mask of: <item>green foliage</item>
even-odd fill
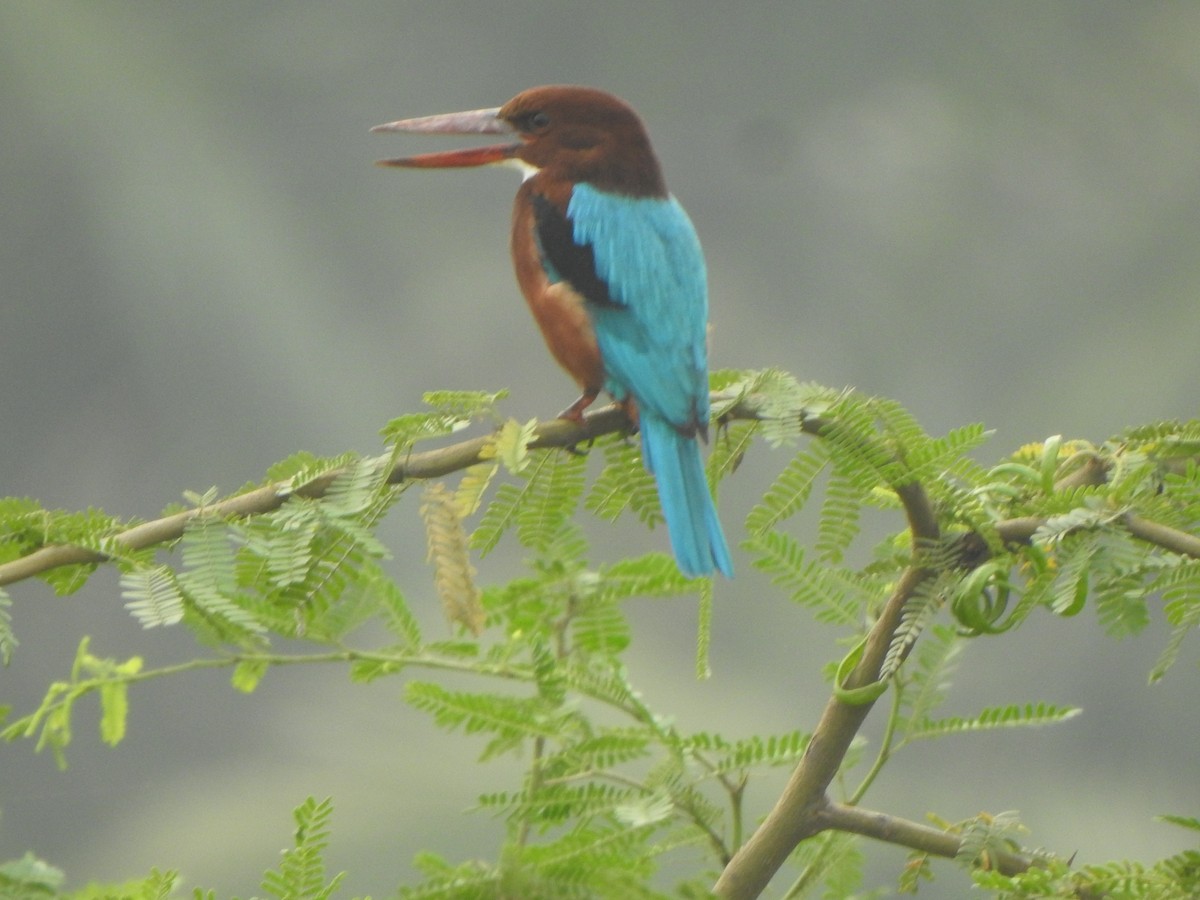
[[[624,657],[633,637],[626,606],[648,598],[699,597],[698,672],[706,674],[713,587],[707,579],[686,579],[662,551],[614,561],[593,559],[588,522],[629,516],[636,529],[662,521],[654,482],[642,467],[637,437],[605,434],[583,451],[532,447],[538,424],[501,418],[502,392],[427,393],[426,410],[399,417],[382,429],[390,450],[382,458],[293,456],[271,468],[264,491],[276,500],[270,510],[247,516],[212,492],[187,494],[182,537],[152,549],[134,550],[119,535],[132,525],[98,512],[50,512],[29,499],[0,499],[0,566],[55,543],[93,550],[118,569],[127,611],[145,628],[186,627],[203,648],[197,659],[158,669],[94,655],[82,639],[70,676],[52,684],[38,708],[11,721],[2,733],[7,740],[31,738],[65,764],[76,700],[97,699],[101,740],[114,746],[124,738],[132,687],[141,681],[201,668],[225,668],[235,690],[251,694],[272,669],[303,662],[345,665],[356,683],[404,676],[404,699],[441,728],[479,743],[481,760],[509,754],[525,765],[521,780],[484,793],[478,806],[503,822],[493,855],[471,848],[464,863],[418,854],[419,883],[399,889],[411,898],[702,897],[764,811],[749,788],[772,769],[799,765],[815,736],[799,728],[745,735],[682,729],[628,673]],[[713,373],[713,437],[707,472],[715,492],[757,445],[790,447],[778,474],[747,514],[739,546],[775,587],[855,648],[828,669],[838,673],[833,703],[878,703],[884,733],[872,748],[859,739],[850,743],[829,790],[857,806],[893,757],[919,740],[976,740],[993,730],[1053,725],[1080,713],[1072,706],[1041,699],[994,703],[968,716],[941,714],[972,639],[1000,637],[1038,615],[1077,616],[1089,607],[1114,639],[1138,636],[1161,608],[1171,632],[1150,677],[1165,678],[1200,623],[1200,423],[1156,423],[1095,444],[1053,437],[986,467],[972,458],[989,435],[976,423],[932,437],[897,402],[801,383],[779,370]],[[1084,890],[1130,897],[1196,896],[1200,854],[1186,852],[1154,864],[1123,862],[1077,868],[1048,854],[1020,874],[1002,874],[1000,863],[1022,852],[1023,829],[1013,814],[1003,813],[943,824],[976,886],[1003,897],[1068,896]],[[376,526],[406,491],[395,470],[432,439],[446,439],[482,418],[494,430],[462,446],[454,483],[431,483],[420,498],[432,570],[405,574],[419,586],[432,581],[456,630],[448,640],[427,637],[391,571]],[[295,845],[263,876],[262,891],[275,898],[332,897],[341,879],[325,874],[331,804],[310,799],[295,811]],[[863,872],[870,846],[847,832],[825,830],[802,842],[792,855],[795,877],[789,896],[866,897]],[[17,897],[169,897],[176,888],[175,873],[61,895],[62,874],[31,856],[0,866],[0,893]],[[871,683],[850,688],[842,679],[864,656],[865,635],[903,589],[883,664]],[[925,849],[913,853],[895,885],[907,893],[948,868]],[[475,565],[500,548],[517,550],[525,567],[508,581],[491,584]],[[861,547],[864,524],[925,515],[922,534],[899,528],[872,549]],[[44,576],[61,592],[76,589],[97,563],[54,568]],[[0,592],[0,657],[7,662],[17,648],[6,595]],[[661,873],[668,862],[691,873],[673,887]],[[1196,818],[1165,816],[1174,826],[1200,831]],[[811,547],[797,536],[801,527],[816,528]],[[446,684],[442,672],[477,676]]]
[[[947,734],[1044,725],[1062,722],[1081,713],[1082,709],[1071,707],[1061,707],[1044,703],[1021,705],[1013,704],[997,707],[988,707],[973,717],[951,717],[912,723],[906,734],[911,739],[937,737]]]
[[[71,719],[75,703],[82,698],[94,695],[98,700],[100,712],[99,729],[101,740],[112,747],[124,739],[128,713],[128,686],[142,676],[143,660],[138,656],[122,662],[94,656],[89,650],[90,639],[84,636],[79,645],[69,679],[52,683],[38,710],[9,724],[0,734],[6,740],[37,737],[36,750],[51,748],[60,767],[66,767],[65,751],[72,739]]]
[[[56,895],[65,878],[65,874],[60,870],[35,857],[32,853],[27,852],[23,857],[0,865],[0,895],[11,900],[39,900]]]
[[[1071,869],[1064,861],[1052,860],[1016,875],[1006,876],[994,870],[976,869],[971,873],[976,886],[988,889],[1001,898],[1073,898],[1083,896],[1120,898],[1124,900],[1192,900],[1200,894],[1200,851],[1189,850],[1149,865],[1130,861],[1120,861]]]
[[[587,509],[604,519],[614,520],[628,509],[644,524],[652,527],[663,520],[654,481],[641,464],[640,448],[636,441],[623,437],[602,441],[605,465],[596,479],[585,503]]]
[[[328,798],[319,802],[310,797],[292,813],[296,824],[293,848],[284,851],[277,867],[264,873],[262,890],[278,900],[294,900],[299,897],[308,900],[326,900],[335,892],[345,873],[341,873],[326,882],[323,855],[328,846],[330,837],[329,820],[332,814],[332,801]]]
[[[11,600],[4,590],[0,588],[0,664],[7,666],[17,645],[17,641],[13,629],[12,619],[9,610],[11,606]]]

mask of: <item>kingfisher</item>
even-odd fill
[[[642,121],[627,103],[604,91],[572,85],[529,88],[500,107],[406,119],[376,126],[374,132],[510,135],[510,142],[378,161],[379,165],[412,168],[452,168],[501,165],[517,168],[524,176],[513,207],[510,242],[517,281],[552,355],[580,386],[581,396],[559,416],[581,423],[584,411],[604,390],[621,403],[640,433],[643,464],[654,477],[677,566],[687,577],[734,574],[729,552],[706,480],[698,441],[707,440],[709,419],[706,267],[698,237],[685,210],[668,190]]]

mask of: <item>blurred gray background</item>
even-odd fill
[[[1130,424],[1194,415],[1200,329],[1200,5],[1145,2],[684,3],[397,2],[254,4],[211,2],[23,2],[0,6],[0,423],[0,495],[32,495],[47,505],[151,518],[186,489],[234,489],[295,450],[377,452],[377,429],[433,388],[512,389],[504,411],[521,419],[553,414],[575,396],[547,355],[518,294],[506,255],[513,172],[395,172],[372,167],[373,159],[455,144],[366,133],[369,126],[400,117],[495,105],[533,84],[578,81],[624,96],[646,119],[672,189],[690,211],[708,252],[717,367],[784,367],[804,379],[898,398],[933,432],[980,420],[998,433],[977,455],[986,462],[1054,433],[1099,440]],[[274,671],[251,697],[232,692],[223,671],[146,684],[133,691],[130,737],[115,751],[99,745],[91,703],[81,706],[67,772],[26,743],[0,746],[0,860],[32,850],[67,870],[72,885],[178,867],[192,884],[248,895],[291,837],[290,809],[308,794],[336,797],[332,867],[350,869],[349,891],[384,894],[412,875],[411,856],[425,847],[458,859],[494,856],[503,823],[462,812],[519,772],[519,760],[475,765],[482,741],[445,737],[399,701],[399,679],[356,689],[338,668]],[[1085,716],[1053,729],[954,739],[902,752],[865,802],[912,818],[1019,809],[1039,844],[1088,862],[1126,854],[1150,860],[1183,848],[1185,836],[1152,816],[1198,813],[1195,645],[1162,685],[1145,686],[1165,633],[1160,617],[1142,638],[1116,643],[1101,634],[1090,611],[1066,623],[1042,613],[1016,636],[973,642],[945,713],[971,714],[982,705],[1031,700],[1083,705]],[[636,633],[631,671],[650,702],[685,726],[741,734],[812,727],[828,692],[820,668],[840,653],[832,632],[783,600],[741,558],[738,580],[718,585],[712,680],[695,681],[693,601],[630,603]],[[0,699],[28,712],[53,679],[67,676],[79,634],[93,634],[93,652],[168,664],[194,652],[186,633],[142,630],[123,611],[113,572],[101,572],[79,595],[58,599],[40,582],[11,587],[20,648],[0,679]],[[392,513],[385,530],[404,589],[442,635],[412,496]],[[722,493],[722,516],[731,534],[787,453],[759,448]],[[596,560],[667,541],[631,523],[594,532]],[[904,852],[867,844],[873,878],[892,883]],[[509,544],[479,567],[485,582],[517,573],[520,555]],[[962,896],[964,881],[947,870],[922,896]],[[782,774],[751,791],[752,817],[763,813]]]

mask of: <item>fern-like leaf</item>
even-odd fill
[[[922,482],[939,477],[956,465],[959,459],[985,442],[991,434],[981,423],[974,423],[951,430],[943,437],[935,439],[925,439],[905,448],[904,459],[910,479]]]
[[[808,745],[809,735],[798,730],[782,734],[765,736],[752,736],[729,744],[710,735],[692,735],[684,744],[693,752],[716,753],[716,757],[705,762],[705,771],[710,775],[744,772],[754,768],[793,765],[798,762]]]
[[[909,651],[941,608],[945,589],[950,576],[939,574],[938,577],[924,579],[912,596],[908,598],[902,611],[900,622],[893,634],[879,676],[880,681],[887,679],[896,673]]]
[[[751,538],[744,542],[746,549],[755,555],[754,565],[770,575],[773,582],[791,593],[792,599],[806,606],[811,606],[818,621],[841,625],[856,625],[860,620],[860,609],[874,596],[866,589],[863,577],[846,570],[818,562],[806,562],[802,548],[794,538],[781,532],[771,532],[759,538]]]
[[[532,792],[509,793],[505,792],[486,794],[479,798],[480,808],[502,811],[511,821],[529,822],[543,831],[551,827],[571,822],[585,823],[598,817],[610,815],[635,801],[639,794],[633,788],[620,788],[588,781],[582,785],[552,784],[543,786]]]
[[[460,518],[467,518],[474,514],[482,503],[483,496],[499,469],[499,462],[493,459],[466,468],[455,492],[455,498]],[[486,445],[481,455],[485,453],[490,445]]]
[[[11,660],[11,656],[18,643],[13,630],[11,616],[9,612],[11,601],[6,592],[0,587],[0,664],[7,666]]]
[[[184,570],[177,574],[176,583],[202,616],[215,628],[218,635],[236,637],[242,632],[260,633],[266,629],[257,619],[234,600],[237,592],[237,580],[234,555],[228,535],[236,532],[235,527],[206,516],[198,516],[188,523],[181,542]]]
[[[403,594],[393,580],[377,568],[376,575],[369,584],[377,610],[388,631],[400,641],[400,648],[408,653],[420,648],[422,641],[421,628]]]
[[[814,444],[811,449],[797,453],[748,515],[746,521],[746,531],[753,536],[760,536],[773,529],[781,522],[798,512],[808,500],[815,482],[830,462],[823,444]]]
[[[646,729],[638,727],[607,728],[598,733],[588,735],[572,742],[556,753],[547,754],[543,759],[541,769],[545,780],[563,779],[582,774],[602,772],[627,762],[644,757],[650,745],[650,734]]]
[[[750,448],[761,432],[761,423],[757,421],[737,421],[721,426],[717,431],[706,467],[706,472],[710,486],[714,488],[727,476],[736,471]]]
[[[450,691],[436,684],[424,682],[410,682],[405,689],[406,700],[415,708],[431,714],[438,725],[449,730],[461,728],[466,734],[489,733],[512,743],[529,738],[561,738],[560,729],[563,724],[558,717],[551,716],[540,699],[515,697],[510,695]]]
[[[171,570],[167,566],[137,567],[121,574],[120,583],[123,595],[127,600],[125,606],[144,628],[177,624],[184,616],[184,601]]]
[[[916,649],[912,663],[915,668],[910,680],[912,686],[906,685],[902,695],[902,718],[901,728],[906,740],[912,738],[914,729],[919,729],[922,724],[932,721],[932,713],[943,701],[965,645],[964,641],[953,628],[945,625],[934,625],[925,633],[925,638]]]
[[[428,558],[433,564],[435,585],[447,619],[461,625],[477,635],[482,632],[486,617],[480,601],[480,592],[475,583],[475,570],[469,559],[468,540],[459,515],[459,510],[453,494],[441,482],[431,482],[425,489],[420,510],[426,528],[428,543]]]
[[[952,717],[913,723],[909,731],[909,739],[930,738],[950,734],[987,731],[1002,729],[1044,726],[1064,721],[1080,714],[1082,710],[1076,707],[1063,707],[1040,702],[1036,704],[1012,705],[985,708],[977,716],[968,718]]]
[[[505,532],[515,525],[518,509],[524,495],[523,486],[512,484],[501,484],[486,508],[479,523],[470,536],[470,546],[479,552],[481,556],[487,556],[496,546]]]
[[[654,827],[648,825],[637,827],[589,827],[574,829],[551,843],[525,846],[519,850],[520,867],[529,871],[538,890],[532,892],[527,890],[517,896],[540,896],[562,898],[601,896],[614,897],[631,897],[646,896],[641,886],[654,870],[654,856],[646,846]]]
[[[263,873],[262,890],[280,900],[325,900],[333,894],[345,873],[339,874],[326,883],[323,855],[330,841],[329,820],[332,814],[332,802],[328,798],[319,802],[310,797],[292,813],[296,824],[293,848],[284,851],[277,868]]]
[[[839,563],[860,529],[859,522],[861,510],[865,497],[858,486],[840,466],[835,469],[828,482],[818,522],[818,534],[815,546],[822,559],[830,563]]]
[[[508,471],[515,474],[524,469],[530,457],[529,445],[534,438],[538,422],[534,418],[522,424],[513,419],[509,419],[503,424],[494,441],[495,455]]]
[[[624,511],[629,510],[649,528],[663,521],[654,480],[642,464],[639,446],[635,441],[621,436],[604,444],[605,465],[594,482],[584,502],[585,508],[604,520],[615,521]]]
[[[494,392],[463,390],[446,390],[430,391],[423,394],[422,401],[439,412],[457,416],[463,419],[479,418],[488,415],[494,415],[496,405],[502,400],[507,398],[509,393],[506,389]]]
[[[517,514],[517,534],[522,544],[536,551],[544,550],[554,542],[575,510],[584,487],[584,469],[587,459],[580,455],[554,451],[544,451],[537,462],[532,466],[524,500]]]
[[[580,603],[570,621],[571,633],[575,647],[582,652],[610,656],[615,656],[627,648],[631,638],[629,623],[617,604],[610,599],[601,597],[592,597]]]
[[[603,568],[601,586],[605,597],[611,599],[626,599],[636,597],[663,597],[678,596],[693,590],[696,581],[682,575],[671,557],[662,553],[652,552],[642,556],[624,559]]]

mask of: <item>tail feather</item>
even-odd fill
[[[682,572],[689,577],[707,576],[717,569],[728,578],[733,578],[733,568],[728,549],[708,487],[697,438],[680,434],[668,421],[642,410],[640,423],[644,461],[647,469],[655,476],[660,500],[677,564]]]

